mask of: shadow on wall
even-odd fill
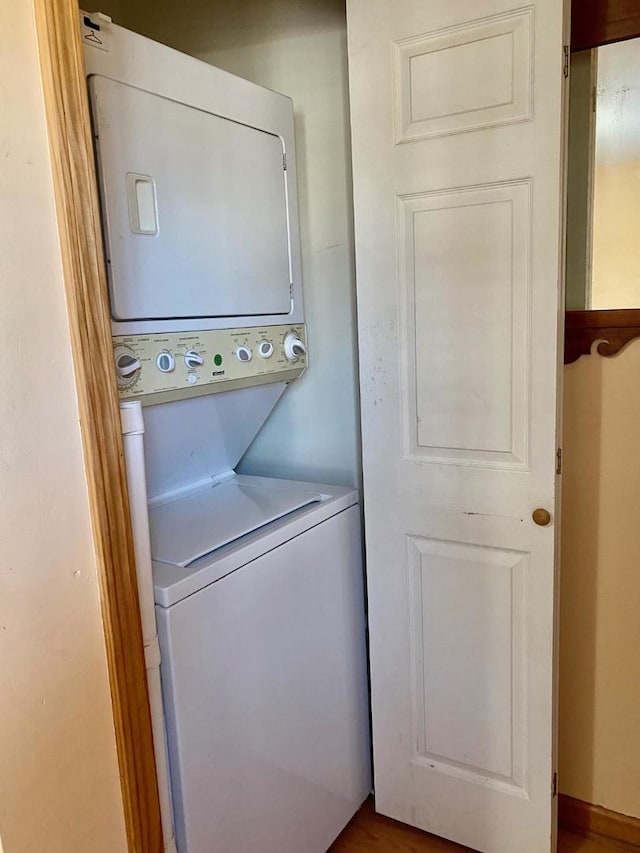
[[[637,658],[640,641],[640,584],[637,579],[640,562],[640,393],[640,341],[633,342],[614,358],[587,355],[565,368],[564,443],[560,647],[560,791],[623,814],[640,817],[640,787],[638,783],[638,763],[640,759],[640,685]]]
[[[324,0],[320,3],[301,2],[297,0],[248,0],[232,3],[221,0],[184,0],[180,3],[170,0],[97,0],[91,3],[79,0],[81,7],[88,11],[101,11],[110,16],[116,23],[176,48],[197,55],[205,54],[213,48],[223,50],[263,43],[267,31],[277,32],[281,39],[290,35],[301,36],[307,32],[313,34],[334,29],[337,17],[345,17],[345,0]]]
[[[599,539],[600,454],[602,432],[602,378],[600,356],[584,356],[576,362],[565,367],[563,412],[563,466],[561,534],[560,649],[559,768],[559,787],[562,792],[591,802],[593,793],[594,727],[596,680],[595,669]],[[580,797],[575,786],[576,776],[580,779],[580,792],[589,792],[589,797]],[[588,365],[583,364],[585,358],[594,360]]]

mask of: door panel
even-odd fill
[[[531,22],[533,10],[529,7],[446,28],[442,30],[395,41],[393,45],[397,91],[395,124],[397,142],[482,128],[513,121],[528,120],[531,116]]]
[[[528,563],[526,554],[494,548],[485,548],[408,536],[410,570],[412,574],[413,665],[415,682],[415,730],[417,761],[475,783],[480,774],[486,783],[521,796],[523,792],[524,725],[524,662],[523,655],[525,592]],[[450,613],[456,613],[456,630],[451,632]]]
[[[555,515],[559,320],[561,313],[561,256],[564,126],[562,61],[565,21],[561,3],[545,0],[515,8],[503,0],[457,0],[348,0],[366,535],[367,547],[376,807],[385,814],[490,853],[547,853],[554,845],[554,523],[540,528],[531,518],[540,505]]]
[[[402,293],[407,346],[405,375],[408,454],[423,458],[462,459],[481,464],[492,463],[521,467],[528,464],[527,413],[530,273],[528,260],[530,225],[530,183],[526,182],[470,188],[400,198],[401,260],[399,283]],[[452,354],[445,371],[434,372],[432,368],[445,353]],[[488,244],[495,248],[490,254],[483,250]]]

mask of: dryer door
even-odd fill
[[[283,140],[278,136],[97,75],[89,78],[101,188],[112,315],[117,320],[228,317],[287,315],[291,309],[291,276]]]

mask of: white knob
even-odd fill
[[[117,347],[114,353],[117,381],[120,386],[126,386],[134,380],[136,373],[141,369],[141,363],[133,351],[126,347]]]
[[[251,361],[253,354],[251,348],[245,345],[239,345],[236,350],[236,356],[238,360],[245,363]]]
[[[306,353],[306,347],[305,345],[296,332],[290,332],[285,336],[284,343],[284,347],[285,357],[290,361],[296,361]]]
[[[186,352],[184,356],[184,361],[186,366],[188,370],[194,369],[199,366],[203,365],[204,361],[203,357],[195,350],[191,349]]]
[[[171,373],[175,368],[175,358],[173,354],[167,351],[161,351],[156,358],[156,365],[159,371],[163,373]]]
[[[269,358],[273,355],[274,349],[274,345],[269,341],[264,340],[260,343],[259,348],[259,353],[260,357],[265,359]]]

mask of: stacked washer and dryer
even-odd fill
[[[127,467],[166,845],[183,853],[324,853],[370,791],[369,740],[364,610],[358,494],[353,489],[236,474],[238,463],[289,384],[303,376],[307,363],[297,210],[293,110],[291,100],[113,25],[105,16],[81,14],[102,208],[116,370],[123,418]],[[162,700],[154,685],[160,661]]]

